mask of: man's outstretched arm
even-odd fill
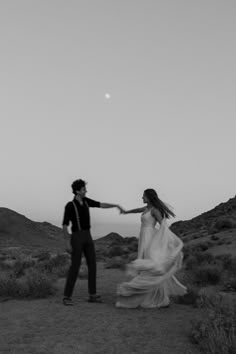
[[[117,208],[121,211],[123,211],[123,208],[119,205],[117,204],[107,203],[96,201],[86,197],[86,202],[88,203],[89,207],[103,208],[107,209],[108,208]]]

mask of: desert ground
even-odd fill
[[[221,204],[210,211],[188,221],[182,221],[172,224],[171,228],[183,241],[184,263],[177,276],[182,283],[187,286],[188,294],[182,297],[171,298],[171,307],[160,309],[121,309],[115,307],[117,284],[126,279],[125,265],[137,257],[137,237],[128,238],[112,233],[95,241],[98,269],[97,283],[98,293],[102,295],[104,304],[87,303],[87,269],[84,259],[82,264],[73,297],[74,307],[65,307],[62,303],[63,288],[69,265],[69,256],[65,253],[61,229],[47,223],[36,223],[17,213],[5,208],[0,209],[0,353],[44,354],[48,353],[105,354],[135,353],[176,354],[204,353],[209,354],[231,354],[236,352],[236,196],[227,202]]]
[[[104,304],[87,303],[87,279],[78,279],[74,294],[74,307],[66,307],[62,305],[62,296],[65,279],[59,279],[56,284],[57,288],[56,294],[45,299],[27,300],[9,300],[0,303],[1,324],[0,353],[22,353],[26,354],[57,353],[85,353],[89,354],[96,353],[151,353],[155,354],[180,353],[198,353],[197,348],[189,341],[188,332],[191,321],[200,315],[198,309],[185,305],[173,303],[170,308],[157,310],[143,309],[115,309],[116,291],[117,283],[124,280],[125,274],[121,269],[105,269],[103,263],[98,263],[98,290],[104,300]]]

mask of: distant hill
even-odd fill
[[[221,203],[211,210],[203,213],[198,216],[191,219],[192,220],[180,221],[176,222],[171,225],[170,229],[185,241],[188,241],[193,238],[197,238],[204,237],[208,235],[213,234],[217,232],[236,228],[236,196],[228,200],[227,202]]]
[[[64,242],[62,229],[47,222],[36,222],[10,209],[1,207],[0,210],[0,247],[9,247],[40,248],[57,249],[64,250]],[[111,233],[94,241],[96,242],[97,248],[105,249],[114,243],[121,243],[125,239],[117,233]]]
[[[42,248],[54,250],[64,250],[64,245],[62,229],[47,222],[35,222],[20,214],[10,209],[1,207],[0,210],[0,247],[11,247]],[[171,225],[171,230],[179,236],[185,243],[196,239],[208,237],[217,233],[221,233],[228,230],[236,230],[236,196],[225,202],[220,204],[213,209],[189,220],[176,222]],[[128,238],[113,232],[105,236],[95,240],[96,248],[99,251],[117,245],[122,245],[126,246],[132,243],[136,244],[138,240],[134,237]]]
[[[58,227],[47,222],[37,222],[33,221],[22,215],[10,209],[6,208],[0,208],[0,247],[12,247],[20,246],[29,248],[33,247],[37,247],[57,249],[62,249],[64,244],[63,239],[62,229]]]
[[[95,243],[99,245],[107,245],[109,246],[113,243],[120,244],[118,243],[123,243],[124,239],[122,236],[116,233],[112,232],[105,236],[95,240]]]

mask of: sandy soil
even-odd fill
[[[102,264],[99,264],[98,277],[98,291],[103,297],[105,304],[93,304],[87,302],[87,280],[78,280],[74,293],[74,307],[63,307],[61,300],[65,279],[58,280],[58,291],[56,295],[47,299],[27,301],[23,300],[12,300],[0,303],[0,353],[22,353],[26,354],[61,353],[91,354],[95,353],[108,354],[144,353],[151,354],[193,354],[198,353],[197,348],[190,343],[188,336],[191,320],[199,316],[198,310],[190,306],[173,304],[167,309],[130,309],[128,310],[114,308],[116,284],[124,279],[124,274],[121,270],[104,269]]]

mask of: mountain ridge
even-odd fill
[[[170,229],[180,237],[185,240],[186,239],[194,234],[198,233],[200,238],[201,237],[211,234],[215,234],[217,223],[222,223],[222,229],[224,229],[223,224],[225,222],[225,229],[230,228],[236,228],[236,196],[232,198],[225,202],[222,202],[216,206],[212,209],[202,213],[200,215],[196,216],[191,219],[183,221],[182,220],[172,223]],[[228,225],[230,226],[231,221],[231,227],[228,227],[226,220],[228,220]]]
[[[46,221],[42,222],[36,222],[17,212],[8,208],[0,207],[0,246],[5,247],[11,246],[40,247],[59,249],[64,249],[64,242],[62,229]],[[212,209],[201,214],[189,220],[182,220],[172,223],[170,229],[179,236],[182,240],[187,241],[192,238],[198,238],[215,233],[217,224],[221,223],[221,229],[236,228],[236,196],[226,201],[221,203]],[[128,238],[124,237],[114,232],[108,234],[95,240],[96,244],[104,245],[109,245],[113,243],[120,244]]]

